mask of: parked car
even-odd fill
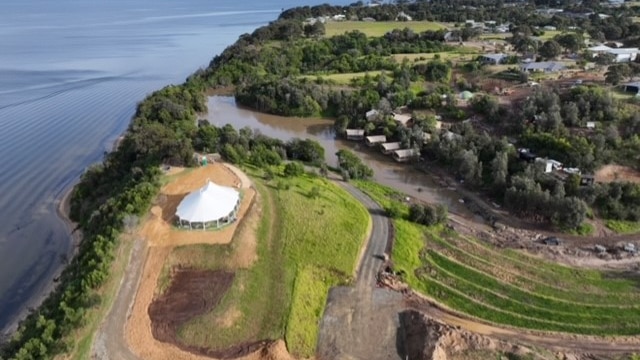
[[[561,241],[559,238],[555,237],[548,237],[544,239],[543,242],[546,245],[551,245],[555,246],[560,245]]]

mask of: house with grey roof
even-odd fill
[[[391,154],[393,151],[398,150],[401,148],[401,143],[399,142],[392,142],[388,143],[385,143],[381,145],[383,154]]]
[[[484,54],[479,57],[479,61],[484,64],[492,65],[496,65],[504,63],[508,57],[508,55],[501,53],[497,53],[499,54]]]
[[[520,69],[524,72],[556,72],[564,70],[567,68],[563,63],[557,62],[550,61],[546,62],[532,62],[521,65]]]
[[[369,147],[373,146],[377,144],[385,143],[387,140],[385,135],[376,135],[372,136],[368,136],[365,138],[365,142]]]
[[[640,50],[639,48],[614,48],[604,45],[597,45],[599,46],[594,46],[587,49],[590,52],[595,56],[606,53],[611,54],[615,56],[614,62],[621,63],[626,62],[630,62],[635,61]]]

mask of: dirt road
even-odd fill
[[[124,337],[124,329],[136,294],[148,248],[142,239],[136,239],[133,248],[127,269],[123,278],[116,298],[103,324],[97,333],[93,345],[92,358],[100,360],[140,360],[130,350]]]
[[[640,351],[640,344],[636,338],[612,338],[606,339],[601,337],[566,334],[546,334],[539,332],[514,329],[500,327],[474,320],[463,314],[459,314],[422,296],[411,294],[406,299],[407,308],[414,309],[446,324],[459,327],[471,332],[516,344],[518,343],[538,346],[549,350],[572,351],[583,353],[600,354],[602,355],[636,353]]]

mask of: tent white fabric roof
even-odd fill
[[[176,214],[181,220],[185,220],[191,222],[206,222],[213,221],[228,216],[234,209],[239,201],[240,196],[239,192],[232,188],[218,185],[208,180],[207,184],[198,190],[192,192],[184,198],[177,208]]]

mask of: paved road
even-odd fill
[[[320,326],[317,350],[317,358],[323,359],[403,359],[398,353],[398,342],[399,313],[403,305],[402,295],[386,289],[376,288],[376,276],[384,261],[380,257],[385,251],[389,234],[389,220],[380,206],[367,196],[350,184],[339,182],[341,186],[357,199],[368,209],[372,219],[372,232],[367,242],[365,251],[358,269],[355,287],[335,287],[330,290],[324,314]]]
[[[147,256],[148,248],[143,240],[137,238],[133,246],[130,259],[112,307],[99,330],[93,343],[92,354],[92,358],[102,360],[140,360],[129,348],[125,338],[125,325],[130,313],[140,280],[145,260]]]

